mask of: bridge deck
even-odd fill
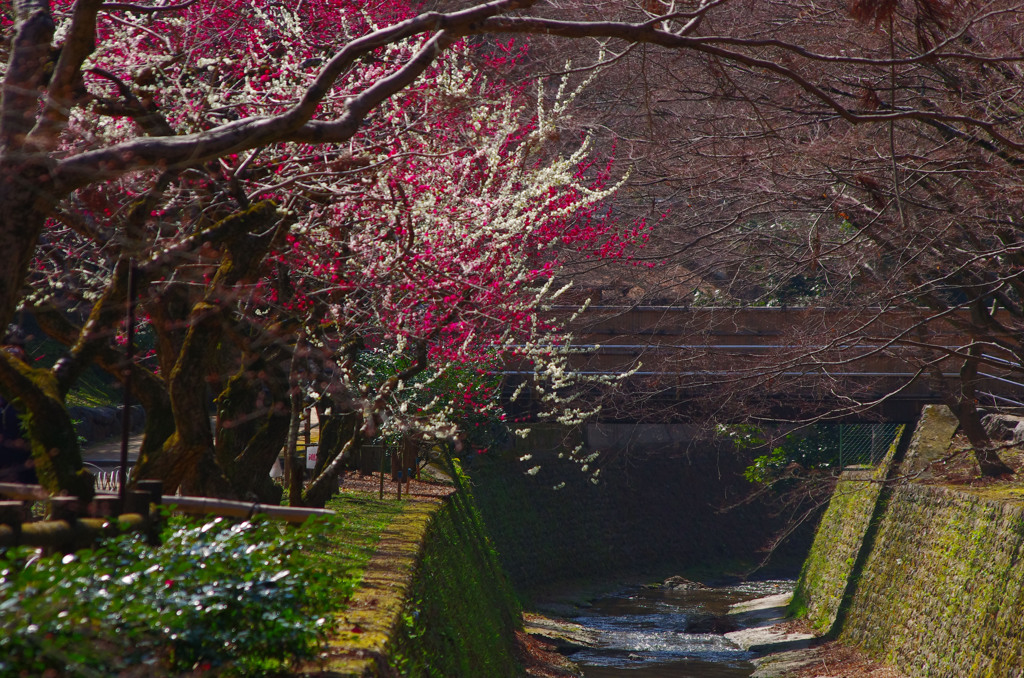
[[[964,317],[936,318],[933,313],[880,312],[876,309],[619,307],[600,306],[587,309],[573,322],[572,365],[578,372],[609,375],[631,373],[623,387],[628,392],[691,401],[718,389],[796,402],[832,401],[866,403],[882,400],[899,401],[910,407],[941,400],[943,390],[956,386],[969,338],[961,329]],[[984,404],[1024,405],[1024,371],[1013,356],[988,350],[980,370],[978,392]],[[573,309],[552,309],[559,314]]]

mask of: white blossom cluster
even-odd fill
[[[378,105],[347,144],[279,144],[227,156],[201,167],[181,169],[159,190],[157,203],[132,241],[125,240],[127,213],[158,182],[159,172],[134,173],[80,193],[61,207],[36,272],[40,292],[29,304],[72,294],[79,302],[90,303],[102,295],[126,246],[140,263],[174,261],[168,276],[150,282],[154,291],[174,280],[202,292],[225,253],[216,246],[195,246],[203,232],[243,204],[273,198],[291,230],[275,261],[288,266],[290,279],[312,303],[289,310],[307,324],[306,336],[328,354],[330,341],[318,339],[317,328],[330,324],[341,338],[357,335],[372,340],[370,366],[340,362],[330,369],[336,387],[359,398],[374,435],[413,430],[430,439],[457,438],[467,410],[498,417],[497,398],[480,399],[472,381],[485,381],[512,359],[530,366],[532,391],[543,405],[544,417],[572,426],[595,414],[595,409],[578,401],[581,382],[610,379],[580,375],[569,367],[568,337],[543,316],[544,308],[569,288],[552,282],[562,248],[594,247],[607,225],[592,215],[624,183],[586,169],[595,149],[586,134],[573,148],[557,140],[567,127],[572,103],[586,83],[564,78],[553,88],[539,87],[536,99],[480,72],[464,43],[455,45],[417,83]],[[60,152],[73,154],[150,134],[137,107],[150,111],[176,135],[191,135],[231,121],[277,114],[293,106],[340,42],[358,32],[350,23],[360,16],[337,15],[330,41],[309,29],[299,7],[256,1],[245,12],[219,13],[215,3],[195,5],[200,14],[101,12],[97,47],[87,62],[83,105],[70,109]],[[347,112],[350,100],[406,64],[419,45],[407,40],[389,45],[352,64],[321,102],[315,118],[332,121]],[[221,300],[241,323],[263,324],[284,306],[276,296],[269,278],[237,285]],[[430,368],[410,381],[388,379],[422,343],[429,346]],[[69,19],[58,8],[58,36],[66,33]]]

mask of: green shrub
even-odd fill
[[[326,617],[351,595],[352,577],[309,558],[311,542],[323,542],[332,527],[326,521],[287,531],[273,524],[251,522],[235,523],[218,518],[201,524],[178,522],[166,529],[161,547],[147,546],[138,534],[109,541],[96,550],[32,560],[27,550],[14,549],[0,559],[0,676],[44,675],[65,676],[113,676],[129,667],[146,668],[146,675],[157,676],[188,670],[208,671],[221,675],[261,675],[316,652],[327,628]]]

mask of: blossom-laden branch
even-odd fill
[[[562,360],[557,351],[532,348],[562,344],[557,326],[540,318],[541,307],[558,295],[551,282],[563,254],[582,251],[587,256],[618,256],[645,231],[640,224],[621,234],[600,206],[622,183],[612,179],[610,159],[597,156],[589,136],[555,147],[567,126],[572,101],[582,85],[561,85],[553,96],[506,83],[499,75],[524,54],[524,46],[511,42],[484,51],[441,31],[425,41],[385,46],[347,65],[344,88],[328,90],[315,107],[321,119],[344,120],[359,98],[381,101],[342,145],[291,141],[218,158],[218,162],[154,173],[136,172],[77,190],[73,200],[57,204],[32,275],[31,307],[77,313],[99,303],[105,310],[84,328],[94,354],[123,338],[112,300],[124,296],[119,274],[134,257],[146,332],[154,337],[154,353],[143,358],[176,411],[198,411],[197,384],[208,383],[218,392],[218,432],[190,429],[147,445],[146,471],[203,492],[263,495],[253,468],[274,462],[274,439],[300,387],[343,418],[347,439],[406,434],[451,439],[474,417],[501,418],[494,376],[510,357],[528,358],[552,396],[564,387],[564,371],[542,367]],[[330,34],[373,30],[374,19],[344,2],[331,5],[352,10],[342,24],[319,23],[273,3],[244,3],[245,13],[174,24],[161,19],[161,40],[151,34],[155,26],[100,19],[101,46],[88,60],[85,85],[96,106],[69,114],[59,148],[70,159],[88,157],[93,146],[166,141],[203,133],[212,118],[254,119],[260,112],[293,109],[285,94],[320,76],[309,71]],[[273,201],[286,224],[265,252],[249,242],[271,243],[248,213]],[[135,45],[130,68],[118,62],[105,45]],[[213,36],[222,41],[223,59],[201,50]],[[297,331],[311,338],[299,357],[290,339]],[[243,260],[247,275],[230,280],[222,274]],[[290,49],[270,68],[266,59],[283,43]],[[424,77],[410,84],[408,64],[416,62]],[[93,112],[104,116],[107,126],[96,129]],[[253,232],[240,232],[237,225],[253,223]],[[559,413],[559,397],[545,403]],[[218,483],[204,485],[199,470]]]
[[[101,299],[116,263],[135,256],[144,276],[143,308],[148,308],[157,347],[152,366],[172,381],[199,300],[217,310],[217,358],[233,369],[236,392],[275,378],[262,366],[268,345],[288,354],[288,335],[302,324],[320,356],[307,381],[337,381],[332,397],[339,410],[361,413],[370,428],[411,429],[448,436],[461,412],[488,409],[487,391],[460,376],[475,369],[481,383],[510,354],[533,360],[556,400],[570,382],[558,365],[559,332],[539,316],[565,251],[612,258],[645,234],[643,224],[616,232],[602,204],[620,184],[585,132],[572,140],[564,125],[573,90],[561,90],[563,102],[528,108],[524,92],[500,79],[514,55],[489,57],[471,36],[504,33],[544,33],[573,38],[610,38],[659,46],[790,84],[800,97],[851,123],[927,120],[970,134],[986,133],[995,146],[1019,151],[1022,142],[1003,121],[978,113],[850,104],[832,81],[809,74],[807,63],[855,63],[781,41],[701,33],[730,2],[705,2],[692,12],[595,23],[573,5],[560,20],[545,18],[529,1],[498,0],[451,12],[416,13],[399,1],[372,5],[344,0],[311,0],[291,9],[274,2],[184,2],[155,11],[97,2],[18,0],[6,61],[0,115],[0,246],[13,263],[0,272],[0,322],[11,319],[35,253],[35,301],[77,309]],[[267,233],[226,234],[224,224],[262,200],[273,201],[288,228],[245,278],[226,283],[215,273],[245,253],[238,247]],[[138,234],[127,237],[128,216],[161,177],[173,177],[161,191],[161,203],[145,210]],[[382,389],[389,378],[422,363],[411,347],[425,347],[430,367]],[[273,384],[258,399],[270,418],[287,394]],[[917,65],[940,55],[968,61],[974,54],[951,54],[951,42],[935,43],[934,53],[905,62]],[[227,388],[224,366],[188,383]],[[870,62],[884,69],[904,62],[885,57]],[[451,405],[452,388],[461,390],[465,407]],[[359,362],[371,352],[387,370]],[[109,340],[120,340],[119,327],[110,327]]]

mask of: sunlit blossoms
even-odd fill
[[[400,80],[439,37],[392,40],[348,62],[333,51],[339,39],[353,41],[413,14],[403,3],[358,3],[322,0],[288,8],[272,2],[196,3],[172,12],[100,11],[96,24],[97,47],[84,63],[77,105],[64,120],[56,113],[61,153],[77,154],[138,138],[187,137],[220,125],[246,130],[271,115],[288,115],[317,91],[316,118],[341,121],[312,128],[308,142],[270,143],[191,167],[172,166],[128,172],[77,191],[55,209],[35,263],[32,295],[25,300],[54,335],[114,369],[102,346],[124,342],[121,310],[130,261],[134,262],[146,353],[140,358],[151,402],[172,406],[175,427],[147,431],[146,469],[169,480],[218,494],[255,492],[243,477],[273,461],[274,439],[283,440],[292,411],[314,400],[323,417],[340,417],[336,453],[382,435],[456,439],[470,422],[502,420],[497,389],[501,373],[509,363],[534,377],[530,385],[546,417],[576,424],[594,409],[574,402],[579,375],[567,369],[566,339],[544,308],[567,289],[566,281],[553,282],[564,257],[618,257],[645,232],[643,223],[618,229],[602,204],[619,187],[608,156],[597,153],[585,131],[569,131],[569,108],[586,79],[511,85],[502,76],[527,50],[519,41],[484,44],[456,38],[414,78]],[[316,135],[335,136],[357,98],[387,92],[340,143],[323,143]],[[174,460],[214,458],[225,479],[214,484]],[[205,416],[204,388],[218,409],[213,435],[191,423]],[[57,312],[81,319],[91,309],[93,319],[74,332],[54,319]],[[69,3],[57,3],[58,34],[68,31]]]

